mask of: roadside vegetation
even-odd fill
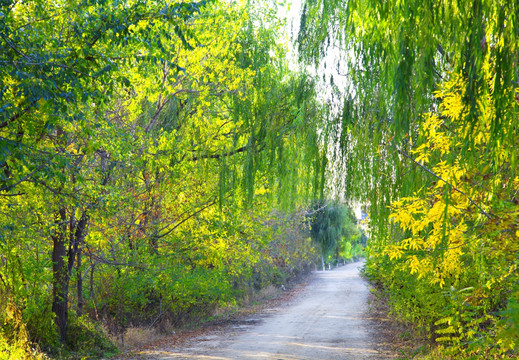
[[[345,198],[361,202],[369,208],[370,240],[367,247],[366,275],[386,293],[392,313],[437,345],[426,358],[463,359],[517,358],[519,342],[519,176],[518,172],[519,78],[519,9],[516,3],[505,1],[389,1],[354,0],[347,2],[333,0],[323,2],[305,1],[298,40],[301,58],[320,67],[329,51],[342,53],[342,58],[327,67],[336,67],[348,80],[348,86],[335,92],[337,101],[341,103],[335,134],[336,161],[344,171],[342,176]],[[334,86],[333,77],[327,86]]]

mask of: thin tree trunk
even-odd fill
[[[94,307],[95,315],[96,320],[99,321],[100,320],[99,315],[97,310],[97,306],[94,291],[94,274],[96,263],[93,263],[90,269],[90,284],[89,295],[93,302]],[[91,259],[90,260],[92,263]]]
[[[78,316],[81,316],[83,312],[83,306],[84,302],[83,297],[83,285],[81,269],[81,254],[82,256],[81,250],[81,246],[78,250],[77,257],[77,273],[76,271],[77,279],[77,310]]]
[[[71,214],[69,221],[67,221],[67,211],[63,206],[57,214],[56,219],[57,228],[55,233],[52,237],[53,241],[53,251],[52,255],[53,267],[53,295],[52,310],[56,316],[55,321],[58,328],[61,342],[64,343],[67,337],[68,323],[68,307],[69,281],[79,245],[83,240],[85,235],[88,221],[88,216],[85,209],[79,222],[75,221],[75,214]],[[67,237],[67,222],[69,225],[69,233]]]
[[[65,244],[67,238],[66,209],[62,207],[58,212],[56,219],[57,228],[55,233],[52,237],[53,241],[53,250],[52,254],[53,268],[53,295],[52,310],[56,316],[55,321],[58,328],[61,342],[65,342],[68,325],[68,290],[69,278],[66,263],[65,265],[66,253],[66,248]]]
[[[88,218],[87,210],[84,210],[80,220],[77,225],[75,230],[73,242],[72,247],[69,251],[73,251],[69,256],[69,275],[71,270],[75,255],[77,261],[76,265],[77,281],[77,303],[78,316],[82,314],[83,306],[83,294],[81,268],[81,257],[82,245],[87,232],[88,221],[89,217]]]

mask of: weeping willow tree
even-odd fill
[[[510,325],[517,316],[517,265],[518,243],[517,222],[511,219],[518,213],[517,151],[519,68],[519,8],[517,3],[506,1],[376,1],[364,0],[340,1],[305,1],[298,40],[301,60],[318,65],[329,52],[339,52],[343,56],[337,67],[345,68],[349,86],[336,100],[342,104],[333,133],[335,140],[334,165],[342,171],[346,196],[369,204],[372,236],[369,266],[374,276],[383,282],[394,295],[395,311],[433,332],[441,342],[473,355],[492,357],[512,351],[518,338],[518,328]],[[497,346],[492,345],[492,334],[499,334]],[[483,327],[484,318],[492,319]]]
[[[519,81],[517,40],[519,36],[517,16],[519,11],[517,4],[504,1],[431,1],[415,2],[335,1],[305,1],[302,15],[298,44],[302,60],[318,64],[327,52],[338,51],[343,53],[341,62],[346,63],[351,90],[342,94],[342,113],[337,120],[341,126],[336,135],[343,158],[352,170],[345,178],[372,171],[374,176],[385,175],[386,179],[393,182],[402,194],[408,194],[415,190],[411,184],[418,184],[426,180],[413,170],[410,175],[419,177],[408,183],[409,176],[398,176],[408,171],[409,166],[403,168],[401,151],[409,151],[418,135],[417,128],[422,121],[422,114],[436,108],[440,100],[433,94],[440,82],[449,78],[451,73],[463,75],[465,87],[464,100],[469,114],[460,121],[458,134],[462,155],[474,142],[474,130],[485,111],[481,104],[489,101],[496,110],[491,122],[491,142],[501,148],[514,141],[512,133],[516,126],[517,112],[516,91]],[[356,182],[347,180],[348,187],[353,195],[365,197],[380,184],[374,183],[363,189],[359,185],[367,182],[358,180],[356,188],[351,187]],[[384,196],[378,199],[388,205],[387,189],[380,189]],[[499,151],[489,154],[492,164]],[[511,158],[511,167],[515,172],[515,159]]]
[[[307,216],[310,220],[310,235],[313,241],[320,246],[322,268],[325,270],[325,258],[327,262],[332,255],[335,261],[339,261],[339,256],[342,256],[341,249],[344,254],[344,248],[351,249],[352,245],[356,245],[356,240],[360,240],[360,233],[355,223],[354,216],[348,208],[344,204],[317,202]],[[356,253],[355,256],[361,255]]]
[[[346,221],[344,207],[338,204],[327,204],[319,203],[313,207],[315,208],[311,216],[310,229],[311,239],[318,244],[319,244],[321,252],[321,259],[323,270],[325,269],[325,263],[324,259],[328,257],[328,255],[336,250],[343,234],[343,228],[345,220]]]

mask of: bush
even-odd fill
[[[116,346],[109,338],[103,329],[86,316],[77,317],[71,313],[70,319],[68,336],[66,346],[67,350],[71,352],[70,354],[64,354],[68,357],[75,357],[73,353],[80,354],[81,359],[98,358],[117,353],[118,351]]]
[[[29,339],[28,333],[20,310],[8,296],[0,296],[0,322],[2,325],[0,328],[0,360],[21,359],[42,359],[43,355],[38,351],[32,348],[32,344]]]

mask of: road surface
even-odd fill
[[[315,273],[313,278],[304,290],[286,305],[275,309],[269,309],[237,323],[225,331],[198,337],[181,347],[148,351],[142,353],[146,358],[166,360],[179,359],[214,359],[224,360],[237,359],[329,360],[336,359],[346,360],[383,359],[394,358],[389,354],[376,350],[375,336],[370,331],[370,319],[367,313],[369,289],[366,283],[359,275],[359,268],[363,263],[357,262],[326,272],[320,271]]]

